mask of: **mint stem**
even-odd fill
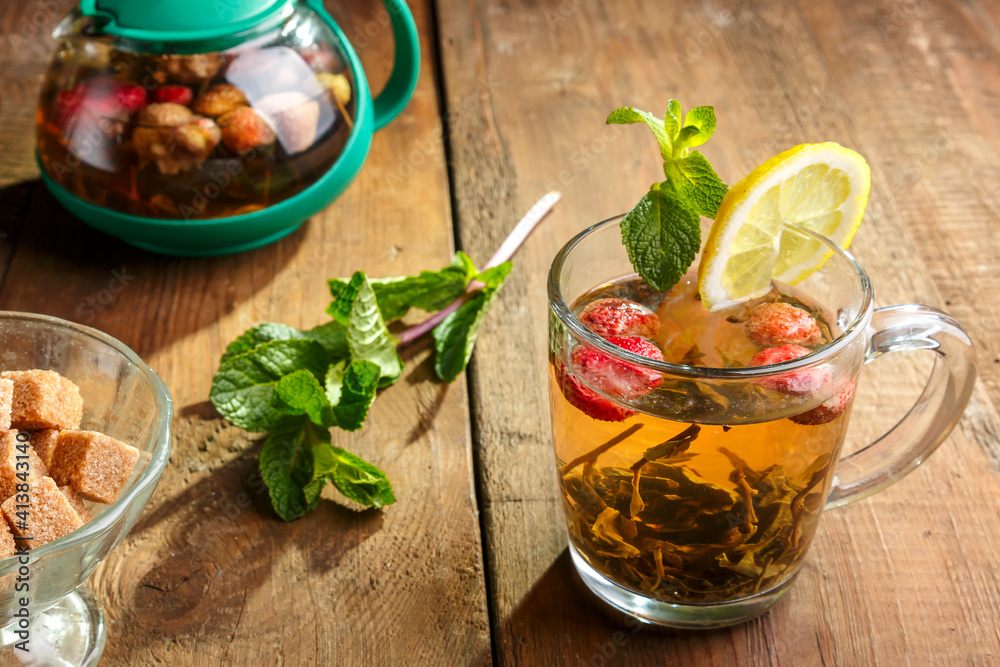
[[[521,219],[484,266],[483,270],[489,269],[510,260],[537,225],[552,209],[562,196],[559,192],[552,191],[540,198]],[[405,330],[399,336],[398,348],[402,348],[410,344],[432,330],[441,322],[468,300],[473,293],[485,286],[481,282],[473,281],[462,296],[424,321]]]

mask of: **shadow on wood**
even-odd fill
[[[251,441],[241,430],[213,420],[178,419],[178,435],[191,447],[214,451],[215,456],[200,457],[182,447],[171,457],[175,459],[168,471],[170,489],[183,488],[180,493],[163,499],[141,518],[108,565],[118,571],[93,580],[99,584],[98,594],[123,627],[133,628],[119,645],[120,658],[142,648],[128,639],[148,633],[182,642],[185,635],[223,634],[236,625],[245,600],[264,587],[275,584],[271,573],[283,558],[305,558],[301,576],[319,580],[353,550],[382,528],[383,515],[376,511],[355,512],[328,500],[321,500],[318,507],[301,520],[275,527],[281,521],[275,517],[257,467],[261,440]],[[220,463],[219,451],[245,448],[228,461]],[[294,582],[288,581],[282,594],[294,595]],[[178,477],[201,477],[185,485]],[[215,467],[205,474],[201,467]]]
[[[88,226],[64,210],[36,180],[0,189],[0,201],[21,205],[22,228],[14,228],[17,212],[3,215],[4,231],[15,238],[17,254],[10,262],[0,294],[0,303],[4,309],[40,312],[97,327],[131,346],[140,356],[147,357],[227,315],[245,301],[258,299],[272,280],[294,257],[305,235],[305,226],[273,245],[247,252],[215,258],[174,258],[139,249]],[[177,302],[176,295],[181,293],[198,294],[198,302]],[[275,297],[266,297],[259,311],[269,311]],[[25,198],[31,183],[35,187],[26,203]],[[14,252],[0,252],[0,262]],[[261,276],[256,284],[246,276]]]
[[[662,664],[736,664],[719,654],[719,646],[732,646],[736,635],[767,621],[758,620],[744,626],[707,631],[672,630],[644,624],[603,603],[587,589],[577,574],[567,549],[562,551],[502,625],[501,646],[502,664],[533,665],[580,667],[603,667],[632,664],[637,660],[655,660]]]

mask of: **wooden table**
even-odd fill
[[[423,77],[404,115],[375,138],[369,162],[345,195],[289,238],[257,251],[213,259],[175,259],[144,253],[92,230],[68,216],[40,186],[32,154],[37,86],[52,45],[48,33],[71,2],[36,0],[0,4],[0,266],[0,308],[47,313],[96,326],[131,346],[168,382],[177,406],[171,462],[140,523],[91,579],[110,620],[106,665],[626,665],[1000,665],[1000,418],[1000,261],[1000,9],[985,2],[886,0],[876,2],[707,0],[703,3],[410,0],[423,40]],[[833,140],[858,149],[872,165],[873,186],[867,219],[852,247],[878,286],[878,305],[915,301],[946,308],[966,325],[978,348],[980,380],[966,415],[944,446],[918,473],[875,497],[827,514],[796,588],[774,611],[746,625],[712,632],[667,632],[639,628],[599,609],[574,581],[558,504],[546,406],[546,268],[557,249],[574,231],[629,208],[658,175],[658,155],[645,129],[604,126],[607,112],[623,103],[659,111],[670,98],[715,106],[720,128],[705,151],[730,184],[768,156],[798,143]],[[564,192],[562,204],[518,254],[514,273],[488,320],[468,375],[448,387],[433,381],[426,350],[409,355],[405,377],[380,397],[363,432],[335,435],[335,442],[371,459],[392,477],[399,502],[383,511],[354,512],[329,501],[294,524],[277,521],[253,480],[261,440],[221,421],[206,398],[223,345],[254,322],[270,320],[308,327],[323,321],[327,278],[362,268],[374,276],[411,273],[445,264],[457,245],[482,263],[529,204],[552,186]],[[880,361],[866,370],[850,435],[853,446],[870,440],[901,416],[929,368],[917,354]],[[393,47],[376,2],[327,3],[357,46],[375,88],[387,79]],[[119,275],[125,289],[105,293]]]

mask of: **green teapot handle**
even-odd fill
[[[420,67],[420,54],[419,39],[414,20],[405,0],[383,0],[390,17],[395,43],[395,61],[392,73],[384,88],[374,100],[374,123],[377,131],[393,120],[403,109],[409,101],[416,86]]]
[[[395,61],[391,75],[384,88],[374,100],[374,122],[375,130],[381,129],[395,118],[403,109],[409,101],[416,86],[420,67],[420,55],[419,38],[413,17],[409,10],[405,0],[383,0],[389,15],[395,43]],[[323,6],[322,0],[306,0],[307,4],[315,11],[332,23]]]

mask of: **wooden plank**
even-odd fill
[[[526,206],[550,186],[565,192],[557,211],[517,258],[515,271],[491,317],[503,327],[485,327],[471,374],[477,468],[497,657],[502,665],[743,664],[753,665],[990,664],[1000,652],[996,615],[1000,584],[991,554],[1000,546],[1000,461],[996,446],[998,394],[996,268],[1000,192],[997,188],[997,20],[994,11],[940,0],[920,3],[752,2],[661,3],[647,0],[611,5],[580,0],[553,3],[442,1],[438,10],[459,243],[475,256],[487,253]],[[705,152],[730,184],[771,155],[799,143],[833,139],[863,152],[874,167],[871,211],[853,247],[877,285],[879,305],[915,300],[949,308],[965,323],[980,350],[982,381],[964,419],[940,451],[915,476],[867,501],[828,514],[793,592],[773,612],[744,626],[705,633],[664,632],[637,628],[598,610],[575,582],[566,552],[546,412],[546,271],[559,246],[584,226],[627,210],[661,174],[657,151],[644,128],[605,128],[604,115],[618,106],[628,104],[659,112],[672,96],[688,105],[713,104],[720,126]],[[904,413],[928,367],[925,357],[888,357],[866,370],[850,435],[851,447],[870,441]]]
[[[110,637],[102,664],[308,664],[312,665],[473,664],[489,662],[491,655],[477,517],[471,477],[468,402],[464,380],[445,386],[433,381],[426,350],[409,355],[405,377],[379,397],[365,429],[355,434],[335,433],[335,441],[383,467],[394,483],[399,503],[382,511],[355,512],[327,500],[308,516],[288,525],[275,519],[255,471],[260,440],[222,422],[206,399],[224,345],[256,321],[271,320],[307,327],[325,320],[326,279],[363,268],[373,276],[406,274],[443,265],[451,258],[453,239],[440,127],[430,4],[423,1],[411,3],[424,41],[421,81],[413,101],[398,121],[375,137],[371,155],[359,178],[336,203],[287,239],[257,251],[213,259],[177,259],[149,255],[95,232],[69,217],[46,193],[33,199],[0,299],[4,309],[39,311],[90,324],[121,339],[149,362],[171,388],[177,408],[171,461],[147,510],[134,530],[101,566],[90,582],[106,606]],[[368,39],[360,54],[376,90],[389,74],[392,49],[384,11],[358,1],[332,7],[349,36]],[[111,281],[117,274],[125,285],[120,291]],[[45,47],[30,52],[41,63]],[[5,4],[7,27],[15,11]],[[405,170],[417,158],[421,168]]]

